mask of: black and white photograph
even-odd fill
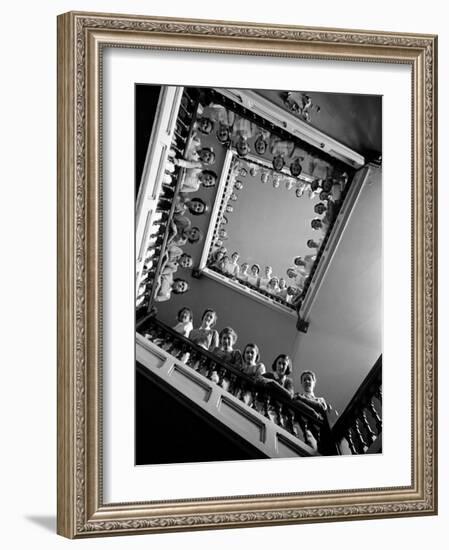
[[[438,183],[449,142],[449,84],[449,26],[444,2],[406,5],[381,0],[369,9],[356,0],[312,4],[227,1],[58,0],[20,1],[3,4],[2,169],[2,314],[2,440],[2,547],[6,550],[113,550],[126,544],[126,550],[281,550],[303,544],[333,550],[388,548],[397,541],[407,550],[440,550],[449,537],[448,444],[449,404],[443,393],[449,386],[449,292],[448,217],[449,185]],[[23,321],[36,312],[31,331]]]
[[[374,454],[382,451],[382,97],[377,95],[344,94],[315,91],[203,88],[143,83],[135,85],[135,250],[136,280],[135,465]]]

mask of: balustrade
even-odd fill
[[[382,361],[380,357],[356,393],[348,406],[331,429],[326,416],[319,414],[305,404],[292,398],[289,393],[280,386],[263,377],[255,378],[248,376],[237,367],[226,362],[209,351],[198,346],[157,319],[153,315],[141,320],[138,326],[139,332],[178,361],[189,367],[219,386],[274,423],[322,455],[351,454],[357,455],[373,452],[373,444],[378,443],[374,452],[381,452],[380,440],[382,431],[381,400]]]
[[[198,346],[154,317],[149,317],[139,325],[139,332],[159,347],[180,361],[219,386],[250,407],[291,434],[322,454],[329,455],[338,454],[330,436],[330,428],[326,417],[317,413],[305,404],[294,399],[281,387],[262,377],[253,378],[245,374],[237,367],[227,363],[210,352]]]
[[[236,277],[222,271],[215,266],[207,264],[207,268],[219,274],[236,283],[255,291],[269,300],[287,307],[294,310],[298,307],[293,304],[288,302],[281,297],[269,292],[262,288],[255,286],[248,282],[240,279]]]
[[[332,434],[337,445],[343,453],[344,449],[347,445],[351,454],[364,454],[370,451],[373,444],[381,438],[382,428],[381,410],[382,404],[382,395],[381,391],[382,379],[382,356],[380,356],[360,387],[343,413],[338,419],[332,429]],[[381,452],[381,444],[376,448],[376,452]]]
[[[157,282],[162,265],[164,254],[168,239],[169,227],[169,222],[173,215],[176,196],[179,192],[184,170],[173,165],[173,157],[183,158],[187,144],[192,134],[199,100],[191,98],[185,89],[180,105],[169,153],[162,180],[162,184],[156,207],[155,216],[150,231],[150,236],[145,254],[145,261],[143,271],[143,276],[138,282],[136,309],[140,311],[151,306],[153,300]]]

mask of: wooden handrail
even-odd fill
[[[315,424],[322,425],[325,421],[324,417],[320,420],[311,412],[309,407],[301,402],[290,397],[281,389],[270,383],[256,380],[243,372],[237,367],[228,363],[211,352],[199,346],[173,329],[154,317],[147,317],[145,321],[139,325],[139,333],[145,333],[145,330],[153,326],[157,327],[168,335],[174,340],[178,341],[182,347],[184,347],[207,359],[212,363],[216,364],[219,368],[223,369],[233,376],[237,377],[250,390],[259,392],[263,391],[268,393],[279,402],[289,408],[294,410]]]
[[[229,274],[225,273],[221,271],[215,266],[211,265],[207,265],[207,268],[241,285],[257,292],[266,298],[273,301],[273,302],[281,304],[286,307],[290,309],[295,310],[295,306],[282,298],[271,293],[262,288],[255,286],[248,282],[242,280],[237,277],[233,277]]]

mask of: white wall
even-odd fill
[[[344,231],[309,316],[310,325],[306,334],[298,333],[294,361],[294,377],[295,387],[300,388],[300,373],[308,368],[317,374],[316,394],[324,396],[338,412],[342,412],[382,352],[382,191],[381,170],[374,170],[363,187],[354,210]]]
[[[56,504],[56,396],[56,295],[56,235],[55,134],[56,112],[56,14],[73,9],[239,20],[255,20],[263,22],[440,33],[440,147],[443,152],[449,150],[448,107],[443,98],[449,97],[449,34],[444,3],[433,0],[404,4],[380,0],[365,10],[358,1],[308,3],[300,8],[297,2],[254,4],[233,0],[218,3],[202,0],[186,3],[173,0],[164,3],[142,2],[135,0],[66,0],[29,3],[19,0],[3,4],[1,113],[2,143],[2,211],[0,217],[2,241],[2,280],[0,301],[2,313],[2,397],[0,401],[2,424],[2,496],[1,500],[2,546],[6,548],[60,549],[65,548],[156,548],[161,550],[178,548],[221,549],[254,547],[260,550],[282,545],[296,547],[302,541],[313,541],[314,546],[337,550],[358,547],[368,550],[389,547],[399,539],[402,547],[412,550],[444,547],[441,538],[447,537],[449,514],[448,469],[444,467],[449,458],[449,444],[445,436],[449,419],[449,402],[442,393],[440,401],[440,517],[356,522],[132,537],[70,542],[54,535]],[[441,323],[440,389],[449,388],[447,322],[448,287],[442,283],[439,291]],[[449,218],[443,210],[440,217],[441,281],[449,279],[449,267],[445,237],[449,232]],[[440,205],[448,205],[449,193],[441,174]]]

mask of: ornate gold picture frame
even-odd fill
[[[122,15],[69,12],[58,17],[58,533],[69,538],[188,530],[277,525],[295,523],[428,515],[437,513],[437,259],[437,173],[437,36],[409,34],[177,19]],[[149,485],[146,501],[110,502],[105,500],[103,428],[106,412],[103,407],[103,377],[106,367],[103,351],[104,274],[103,265],[103,134],[103,55],[106,47],[130,51],[177,51],[209,54],[283,58],[402,65],[411,68],[411,221],[411,312],[404,312],[411,320],[411,354],[403,359],[411,373],[411,414],[410,485],[275,493],[269,491],[248,495],[220,495],[204,498],[155,498]]]

